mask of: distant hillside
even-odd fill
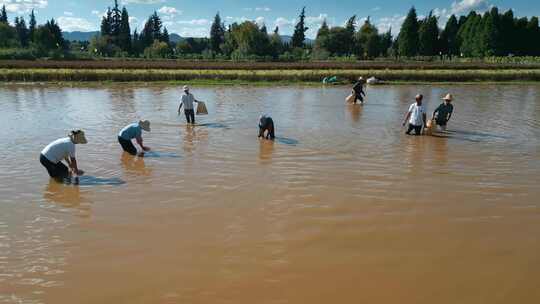
[[[292,39],[292,36],[286,35],[282,35],[280,36],[283,43],[291,43]],[[315,41],[313,39],[307,38],[305,40],[305,44],[311,45],[314,44]]]
[[[99,31],[85,32],[75,31],[73,32],[63,32],[64,39],[68,40],[69,41],[90,41],[92,37],[99,35],[100,33]],[[182,40],[183,39],[180,35],[173,33],[171,33],[169,37],[170,37],[170,41],[176,43]]]
[[[100,32],[99,31],[87,32],[73,31],[75,32],[63,32],[63,36],[65,40],[72,41],[90,41],[91,38],[100,34]]]

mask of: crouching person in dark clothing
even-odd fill
[[[273,119],[268,116],[264,115],[260,117],[259,122],[259,133],[258,137],[260,138],[264,138],[274,140],[275,138],[275,129]],[[266,131],[266,135],[265,137],[265,133]]]
[[[74,175],[76,178],[84,174],[84,171],[78,168],[75,156],[75,144],[86,144],[87,142],[84,132],[80,130],[72,131],[67,137],[59,139],[49,144],[41,151],[40,158],[40,162],[46,169],[49,173],[50,177],[60,181],[64,179],[68,179]],[[68,164],[69,168],[61,162],[64,160]]]

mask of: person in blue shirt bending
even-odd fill
[[[123,128],[120,132],[118,136],[118,140],[120,144],[124,151],[132,155],[137,155],[137,150],[132,141],[134,138],[140,147],[141,147],[142,151],[139,156],[143,156],[145,151],[149,151],[151,149],[148,147],[143,145],[142,130],[149,132],[151,131],[150,126],[150,122],[147,120],[142,120],[137,123],[131,124]]]

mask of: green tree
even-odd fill
[[[151,46],[147,47],[144,51],[144,57],[147,58],[166,58],[170,57],[171,52],[170,51],[169,45],[165,42],[163,41],[155,40]]]
[[[515,52],[516,39],[515,26],[515,20],[514,15],[512,10],[508,10],[501,16],[500,21],[500,25],[501,53],[506,56]]]
[[[350,17],[346,23],[345,28],[347,35],[345,43],[348,45],[348,50],[349,48],[348,54],[353,54],[356,48],[355,41],[356,21],[356,15],[355,15],[351,17]]]
[[[304,7],[301,12],[299,16],[299,20],[295,27],[294,33],[293,34],[291,43],[293,48],[303,48],[304,46],[305,38],[305,34],[308,29],[309,29],[305,24],[305,7]]]
[[[163,32],[161,35],[161,40],[159,41],[164,42],[168,45],[170,44],[170,38],[169,33],[166,27],[164,27]]]
[[[46,24],[39,26],[36,31],[35,36],[35,42],[39,50],[43,52],[56,51],[62,51],[66,49],[67,45],[63,37],[62,32],[60,28],[54,19],[50,19],[52,20],[46,22]]]
[[[528,55],[533,56],[540,56],[540,33],[539,20],[537,16],[531,18],[527,26],[527,31],[528,37],[527,41],[529,41],[527,52]]]
[[[455,15],[451,15],[446,24],[445,29],[441,32],[440,41],[441,41],[440,46],[443,53],[451,56],[454,55],[454,56],[459,55],[459,47],[457,39],[457,35],[459,28],[458,21]]]
[[[111,25],[111,36],[113,36],[113,41],[114,39],[115,43],[117,42],[120,35],[120,30],[122,18],[122,13],[120,9],[119,10],[118,2],[119,1],[115,0],[113,10],[112,8]]]
[[[37,24],[34,11],[33,8],[30,15],[29,26],[29,39],[30,41],[34,41],[34,34],[36,30]]]
[[[387,32],[381,35],[380,40],[380,48],[379,52],[381,56],[386,57],[388,57],[392,47],[393,41],[391,27]]]
[[[332,27],[329,32],[328,51],[333,55],[341,56],[348,55],[350,51],[350,46],[347,42],[347,38],[349,34],[347,30],[343,27]]]
[[[370,18],[368,17],[357,33],[356,36],[356,40],[358,43],[358,50],[356,54],[364,58],[372,58],[378,56],[380,52],[380,39],[377,28],[370,22]]]
[[[315,42],[315,49],[318,50],[328,50],[329,40],[330,30],[327,23],[326,19],[325,19],[322,24],[317,33],[316,39]]]
[[[418,55],[419,35],[419,27],[416,10],[413,6],[409,12],[401,28],[398,41],[399,41],[398,51],[401,56],[412,57]]]
[[[124,6],[122,10],[119,31],[119,35],[117,41],[118,41],[118,45],[123,51],[130,52],[132,51],[132,44],[131,31],[129,21],[129,15],[127,10]]]
[[[20,17],[16,17],[15,20],[15,30],[16,30],[20,45],[23,47],[27,47],[29,44],[29,32],[24,19],[23,17],[19,18]]]
[[[105,16],[102,17],[101,28],[101,36],[111,36],[112,34],[112,13],[109,7],[108,9]]]
[[[433,16],[431,11],[428,16],[421,22],[421,27],[420,25],[418,34],[419,42],[419,54],[423,56],[435,56],[438,52],[438,46],[439,30],[438,26],[437,17]]]
[[[270,43],[271,53],[272,57],[277,58],[278,56],[283,50],[281,37],[279,33],[279,27],[276,26],[276,27],[273,32],[273,33],[270,37]]]
[[[1,24],[0,22],[0,48],[17,47],[15,46],[18,46],[16,35],[17,36],[15,29],[7,24],[2,22]]]
[[[500,36],[499,29],[500,25],[498,9],[495,6],[491,11],[486,13],[483,18],[482,30],[479,38],[481,39],[480,46],[483,56],[499,56],[503,53],[500,46]]]
[[[232,30],[232,34],[238,46],[237,51],[240,56],[243,57],[252,56],[250,55],[262,56],[271,55],[270,42],[269,38],[267,34],[262,32],[260,28],[255,23],[250,21],[246,21],[237,26]]]
[[[221,46],[224,42],[225,38],[225,25],[222,23],[221,18],[218,12],[215,16],[210,31],[210,38],[211,50],[216,53],[221,53]]]
[[[9,24],[7,14],[5,5],[3,5],[1,10],[0,13],[0,23]]]

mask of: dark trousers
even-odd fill
[[[56,179],[61,179],[68,178],[70,174],[69,173],[69,169],[61,162],[55,164],[47,159],[43,154],[40,154],[40,163],[45,167],[48,172],[49,176]]]
[[[137,154],[137,150],[136,148],[130,140],[127,140],[119,136],[118,139],[119,142],[124,151],[132,155],[136,155]]]
[[[414,124],[409,124],[409,127],[406,133],[407,135],[411,135],[410,134],[413,129],[415,131],[415,135],[421,135],[422,125],[418,126],[412,125]]]
[[[184,111],[186,118],[186,119],[188,123],[195,124],[195,116],[194,109],[185,109]]]
[[[355,91],[355,101],[354,99],[353,103],[357,103],[358,99],[362,104],[364,100],[363,98],[363,95],[361,95],[365,92],[361,91]]]

